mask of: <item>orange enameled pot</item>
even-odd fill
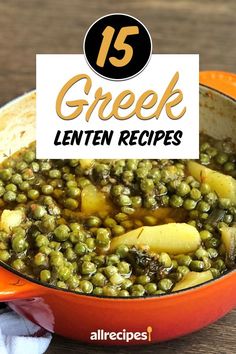
[[[110,332],[119,332],[125,330],[129,332],[146,332],[148,327],[153,327],[150,337],[145,340],[132,340],[128,342],[117,340],[96,341],[96,344],[110,345],[139,344],[168,340],[197,330],[211,323],[224,315],[236,305],[236,270],[231,271],[219,278],[208,282],[202,285],[168,295],[137,298],[106,298],[79,294],[42,285],[36,281],[28,279],[14,271],[2,263],[0,269],[0,301],[8,302],[12,309],[48,330],[64,336],[86,342],[91,342],[90,334],[98,329]],[[30,93],[8,105],[0,111],[0,142],[0,153],[3,157],[9,150],[13,152],[26,145],[34,139],[35,99],[35,93]],[[236,105],[235,100],[206,86],[200,86],[200,102],[201,130],[217,138],[231,137],[235,140],[236,132]]]

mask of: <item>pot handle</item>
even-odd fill
[[[203,71],[201,72],[200,73],[200,83],[207,86],[217,90],[235,99],[236,99],[236,74],[220,71]]]
[[[0,265],[0,302],[6,302],[19,299],[26,299],[39,295],[41,287],[38,285],[29,281],[6,269]]]

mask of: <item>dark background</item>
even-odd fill
[[[125,0],[0,0],[0,105],[17,96],[35,87],[35,53],[81,53],[84,34],[91,23],[99,17],[112,12],[125,12],[137,17],[149,28],[153,41],[153,53],[200,53],[200,70],[219,70],[236,72],[236,48],[235,44],[236,22],[236,0],[230,0]],[[196,354],[200,353],[209,354],[217,353],[221,354],[233,354],[236,350],[236,311],[233,312],[209,327],[189,336],[166,343],[139,348],[103,348],[88,346],[55,336],[46,354],[62,354],[66,353],[91,354],[111,353],[126,354],[138,352],[148,354],[161,353],[165,354],[176,353]],[[209,312],[211,306],[209,302]]]

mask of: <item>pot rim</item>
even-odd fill
[[[43,288],[56,290],[72,294],[76,296],[81,296],[91,298],[101,299],[106,300],[106,299],[113,300],[123,300],[127,301],[138,300],[146,300],[158,298],[168,298],[181,295],[184,295],[188,292],[192,292],[196,291],[201,288],[211,285],[217,281],[222,280],[228,276],[231,276],[232,274],[236,274],[236,268],[231,269],[224,274],[200,284],[184,289],[179,290],[168,294],[150,295],[123,297],[118,296],[114,297],[110,296],[100,296],[92,294],[87,294],[76,292],[72,290],[60,288],[53,285],[48,284],[41,282],[38,280],[30,277],[17,271],[10,266],[0,260],[0,274],[1,272],[1,267],[23,279],[24,279],[31,283],[38,285]],[[16,287],[16,290],[21,290]],[[40,296],[40,291],[39,294]]]
[[[152,300],[156,298],[168,299],[171,297],[175,297],[187,294],[189,292],[193,292],[197,291],[202,288],[211,285],[217,281],[222,280],[228,276],[236,273],[236,268],[232,269],[221,275],[215,278],[201,284],[197,285],[184,289],[179,290],[169,294],[150,295],[146,296],[141,296],[123,297],[101,296],[90,294],[85,294],[77,292],[67,289],[60,288],[53,285],[43,283],[36,279],[34,279],[17,271],[5,263],[0,260],[0,272],[2,267],[8,271],[26,280],[31,283],[38,285],[43,288],[56,290],[72,294],[76,296],[80,296],[90,298],[94,298],[102,300],[122,300],[126,301],[139,300]],[[214,92],[235,103],[236,103],[236,98],[233,97],[207,85],[199,83],[199,86]],[[6,108],[21,99],[25,96],[31,94],[36,93],[36,89],[29,91],[22,95],[8,102],[1,107],[0,108],[1,110]]]

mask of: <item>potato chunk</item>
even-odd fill
[[[4,210],[1,216],[0,227],[3,230],[7,232],[10,232],[12,228],[19,226],[22,222],[25,216],[23,212],[20,210]]]
[[[201,272],[195,272],[191,271],[186,274],[174,287],[172,290],[174,292],[180,290],[189,288],[206,282],[212,279],[214,279],[210,270],[207,271]]]
[[[188,165],[188,170],[191,175],[200,182],[204,182],[210,185],[211,189],[216,192],[219,197],[226,198],[230,199],[233,204],[236,204],[236,181],[233,177],[225,175],[219,172],[215,171],[200,164],[194,161],[189,161],[187,167]]]
[[[102,211],[105,212],[110,210],[110,205],[105,194],[98,190],[95,186],[91,185],[87,185],[87,186],[83,188],[81,195],[81,211],[85,214],[90,215],[94,213],[97,213]]]
[[[132,246],[136,246],[145,245],[149,246],[151,251],[159,253],[160,252],[166,252],[175,255],[179,254],[192,252],[196,250],[199,246],[201,241],[199,233],[196,228],[192,226],[185,223],[170,223],[162,225],[154,226],[145,226],[128,232],[123,235],[113,238],[111,242],[110,249],[111,252],[115,250],[119,245],[123,244]]]

